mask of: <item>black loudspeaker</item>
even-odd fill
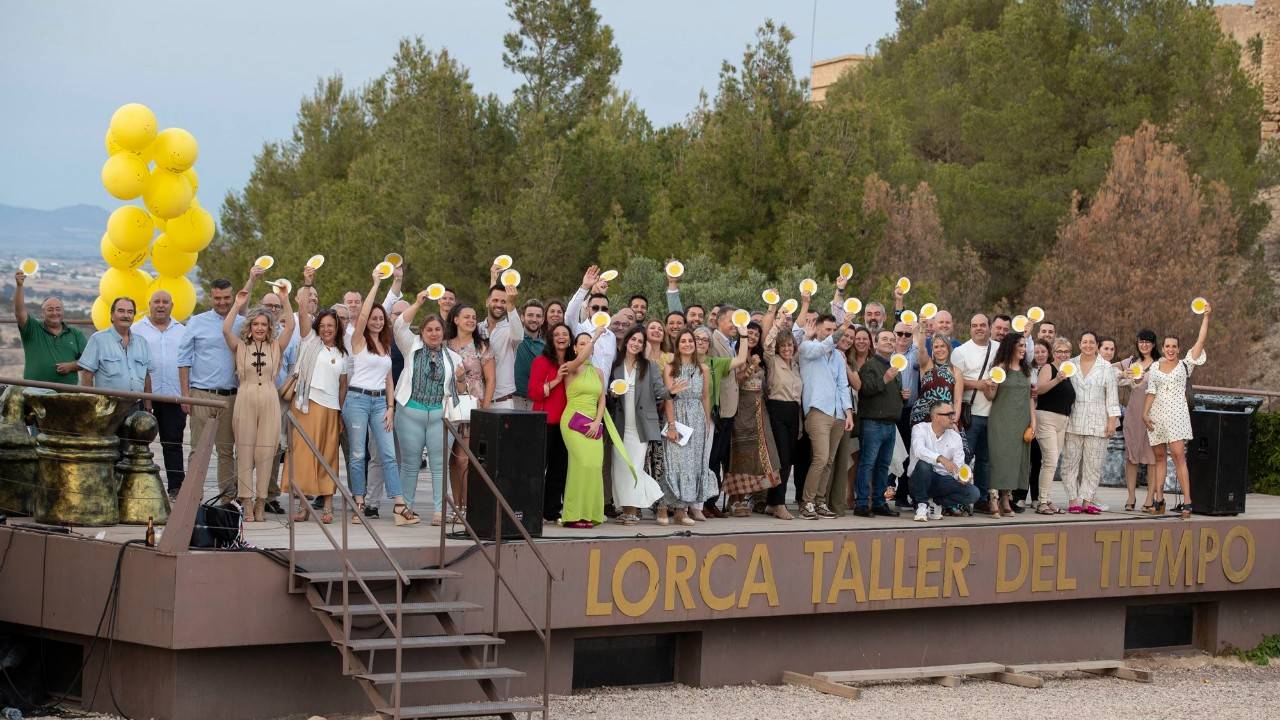
[[[1187,462],[1191,483],[1191,501],[1195,513],[1210,515],[1236,515],[1244,512],[1248,478],[1248,453],[1251,413],[1247,413],[1197,408],[1191,412],[1193,439],[1187,445]]]
[[[507,409],[472,410],[470,418],[469,448],[484,468],[529,535],[539,538],[542,534],[545,455],[546,413]],[[503,518],[502,538],[519,538],[520,533],[510,519],[496,506],[493,494],[473,467],[467,479],[467,520],[481,539],[492,539],[499,515]]]

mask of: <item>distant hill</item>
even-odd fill
[[[51,210],[38,210],[0,204],[0,254],[25,255],[38,251],[42,257],[90,257],[98,255],[100,238],[105,230],[108,211],[100,207],[89,205],[77,205]]]

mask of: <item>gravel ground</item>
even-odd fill
[[[675,686],[634,689],[605,689],[569,696],[553,696],[551,717],[557,720],[649,720],[661,713],[687,720],[801,720],[880,719],[944,717],[948,720],[991,720],[997,718],[1060,720],[1066,715],[1094,720],[1203,720],[1207,718],[1275,720],[1280,714],[1280,662],[1268,667],[1251,666],[1233,659],[1195,655],[1129,660],[1131,666],[1155,671],[1154,682],[1146,684],[1076,673],[1047,674],[1044,688],[1031,689],[970,679],[954,690],[922,682],[865,684],[860,700],[847,700],[796,687],[756,685],[703,689]],[[331,716],[322,720],[367,720],[373,715]],[[298,715],[283,720],[315,720],[316,716]],[[75,715],[106,720],[106,715]]]

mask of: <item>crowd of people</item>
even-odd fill
[[[146,402],[160,427],[168,490],[175,495],[184,481],[182,439],[189,418],[193,438],[214,423],[220,495],[241,504],[247,523],[280,512],[281,479],[312,499],[292,519],[333,522],[333,476],[342,455],[357,524],[378,517],[380,502],[389,500],[396,525],[421,523],[416,506],[426,509],[434,525],[445,521],[445,493],[456,512],[465,512],[468,460],[462,448],[473,409],[512,408],[546,414],[544,520],[588,529],[609,519],[635,526],[648,511],[656,524],[690,526],[716,516],[796,518],[787,502],[790,483],[799,519],[817,520],[845,515],[898,517],[904,507],[920,522],[980,512],[999,518],[1023,512],[1096,514],[1105,510],[1096,497],[1109,438],[1124,427],[1128,512],[1135,509],[1139,465],[1148,467],[1144,513],[1165,514],[1163,470],[1170,456],[1185,499],[1191,497],[1184,445],[1192,436],[1186,395],[1189,375],[1203,362],[1211,307],[1204,301],[1198,336],[1184,355],[1180,338],[1140,329],[1131,352],[1089,329],[1062,336],[1051,319],[974,314],[962,343],[950,311],[930,305],[919,313],[904,309],[909,283],[894,289],[892,321],[884,304],[846,299],[847,275],[835,279],[829,304],[815,305],[816,284],[786,304],[772,288],[759,310],[682,303],[679,274],[668,273],[663,316],[639,293],[619,306],[608,293],[613,274],[589,266],[569,300],[520,300],[519,283],[495,260],[484,305],[469,305],[448,288],[421,291],[411,303],[401,296],[402,266],[387,278],[375,270],[367,292],[347,291],[342,302],[319,310],[315,268],[306,267],[294,297],[280,284],[252,300],[263,273],[256,265],[238,293],[225,278],[211,282],[208,310],[178,323],[168,293],[154,292],[143,319],[128,297],[111,302],[111,326],[87,338],[63,322],[61,301],[47,297],[39,320],[27,314],[20,271],[14,301],[30,378],[84,385],[226,401],[227,408]],[[432,485],[430,504],[417,502],[417,487],[424,470]],[[461,432],[445,447],[444,419],[458,423]],[[1053,502],[1053,480],[1061,476],[1066,508]],[[1172,509],[1186,518],[1192,507],[1185,502]]]

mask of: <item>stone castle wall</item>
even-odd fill
[[[1254,5],[1225,5],[1216,7],[1215,12],[1222,30],[1239,42],[1243,49],[1241,61],[1242,66],[1251,77],[1262,84],[1264,100],[1264,114],[1261,124],[1261,134],[1265,140],[1280,135],[1280,0],[1255,0]]]

